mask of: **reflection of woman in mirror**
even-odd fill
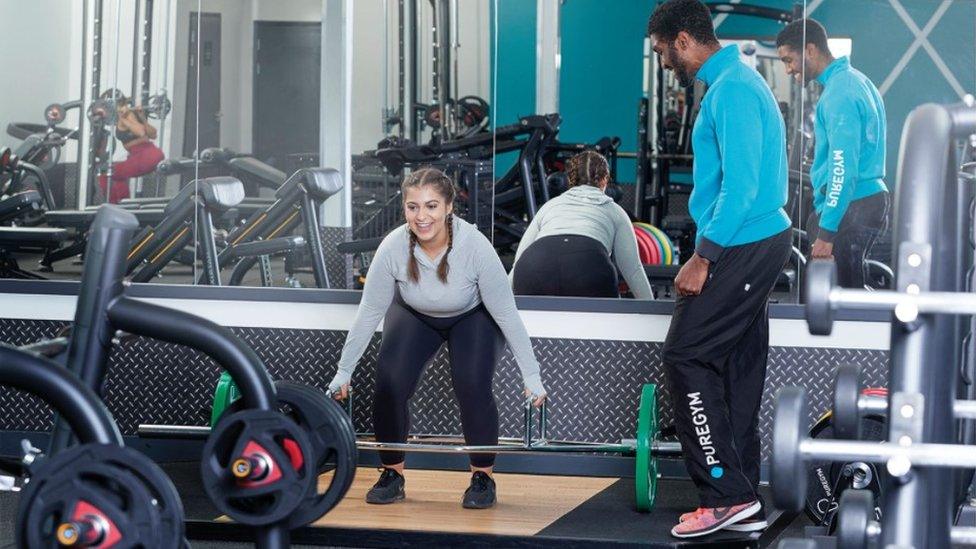
[[[517,249],[512,275],[515,293],[521,295],[545,295],[591,297],[618,297],[617,266],[636,299],[653,299],[650,286],[640,261],[633,227],[626,212],[605,193],[609,180],[609,169],[606,159],[596,151],[585,151],[568,160],[566,171],[570,189],[542,206],[527,229]]]
[[[811,244],[810,255],[815,259],[835,259],[839,286],[847,288],[864,288],[869,279],[867,263],[873,248],[886,231],[889,205],[889,192],[885,182],[887,118],[882,95],[867,76],[852,66],[848,55],[836,58],[831,54],[827,30],[814,19],[799,19],[786,26],[778,35],[776,41],[780,57],[790,75],[803,85],[815,80],[823,86],[815,111],[814,127],[815,145],[810,176],[813,188],[813,208],[805,227]]]
[[[164,152],[151,141],[157,137],[157,130],[149,121],[141,106],[132,108],[129,99],[116,89],[110,89],[101,95],[101,99],[116,99],[117,121],[115,128],[115,137],[128,153],[125,161],[113,163],[111,188],[107,190],[108,184],[107,174],[102,174],[99,179],[99,185],[110,203],[117,203],[129,196],[129,179],[150,174],[165,157]]]
[[[461,422],[466,444],[476,446],[497,446],[499,429],[497,409],[492,390],[494,371],[503,346],[507,342],[521,371],[526,395],[539,407],[547,396],[529,336],[520,316],[502,264],[490,241],[473,225],[454,216],[455,183],[441,171],[428,168],[413,171],[401,184],[406,224],[390,232],[381,243],[371,263],[357,316],[344,344],[336,374],[328,387],[337,399],[346,399],[355,367],[370,342],[381,319],[385,323],[377,361],[373,416],[376,439],[381,442],[404,443],[409,431],[409,400],[416,390],[425,366],[445,342],[449,351],[452,383],[461,410]],[[404,499],[404,452],[381,451],[382,475],[365,497],[368,504],[390,504]],[[496,500],[493,476],[494,453],[470,454],[471,482],[461,501],[464,508],[481,509],[493,506]]]

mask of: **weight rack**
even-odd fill
[[[874,541],[878,547],[942,548],[976,540],[973,529],[954,527],[953,469],[976,469],[976,450],[959,442],[956,418],[970,417],[972,402],[959,400],[959,365],[964,363],[964,347],[971,345],[969,316],[976,313],[966,274],[973,260],[969,234],[972,183],[958,174],[958,142],[976,133],[976,101],[969,95],[961,105],[926,104],[915,109],[907,120],[902,138],[895,206],[893,256],[897,262],[895,291],[869,292],[836,288],[831,265],[812,264],[808,280],[807,316],[812,334],[830,333],[833,311],[845,308],[892,310],[890,366],[887,406],[888,427],[887,444],[859,441],[820,441],[807,439],[804,434],[806,411],[805,395],[797,388],[785,388],[777,397],[773,460],[773,488],[777,505],[793,509],[805,493],[805,484],[792,475],[809,459],[860,460],[883,464],[888,484],[881,501],[884,514],[879,524],[867,510],[866,493],[849,491],[841,498],[838,528],[838,547],[866,547]],[[834,398],[850,414],[882,408],[876,400],[862,398],[847,388]],[[849,386],[850,373],[843,373],[837,385]]]

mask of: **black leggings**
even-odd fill
[[[603,245],[598,241],[587,236],[565,234],[544,237],[534,242],[523,252],[515,266],[513,278],[514,293],[518,295],[535,295],[593,297],[619,297],[616,269]]]
[[[385,317],[382,340],[379,352],[373,411],[374,428],[377,442],[405,442],[409,431],[409,401],[416,389],[424,368],[445,341],[448,345],[453,388],[460,405],[464,437],[467,445],[497,445],[499,428],[497,408],[491,389],[496,362],[503,348],[504,340],[500,330],[483,305],[461,315],[447,318],[433,317],[421,314],[404,304],[398,297],[390,307]],[[470,454],[470,462],[475,467],[490,467],[494,464],[495,454]],[[404,452],[382,451],[379,455],[384,466],[394,465],[404,461]]]

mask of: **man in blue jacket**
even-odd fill
[[[812,18],[791,22],[779,34],[776,41],[778,52],[789,73],[804,85],[815,79],[824,87],[816,107],[814,161],[811,171],[814,211],[806,226],[812,245],[810,255],[814,258],[834,258],[837,267],[839,284],[844,287],[863,288],[867,277],[865,263],[875,242],[885,229],[888,205],[888,191],[885,184],[886,126],[885,108],[879,91],[865,75],[852,67],[847,56],[836,58],[829,52],[826,29]]]
[[[760,441],[757,425],[766,372],[769,333],[767,300],[790,252],[790,221],[783,208],[787,200],[787,166],[784,122],[772,92],[759,73],[742,62],[737,45],[722,48],[716,38],[708,8],[697,0],[670,0],[657,6],[648,24],[648,35],[664,69],[674,72],[682,86],[691,86],[697,79],[707,87],[691,136],[694,154],[693,189],[688,207],[697,227],[696,251],[674,280],[678,297],[663,352],[677,429],[688,471],[700,493],[701,509],[683,515],[671,533],[678,538],[702,536],[723,528],[750,531],[767,526],[758,494],[760,463]]]

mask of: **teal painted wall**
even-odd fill
[[[637,120],[638,104],[642,94],[642,67],[644,35],[653,0],[565,0],[560,13],[561,57],[559,108],[564,115],[559,138],[567,142],[594,142],[604,136],[617,136],[622,139],[621,150],[634,152],[637,148]],[[632,183],[635,178],[635,161],[622,159],[618,164],[618,180]]]
[[[821,21],[832,35],[849,36],[853,41],[852,64],[867,75],[880,88],[913,41],[914,36],[889,3],[877,0],[852,2],[843,0],[826,0],[807,16]],[[919,48],[898,78],[884,94],[888,120],[887,180],[891,188],[895,185],[898,149],[905,120],[910,112],[918,105],[929,102],[945,103],[959,101],[958,96],[924,48]],[[929,41],[967,94],[976,92],[976,4],[973,0],[956,0],[929,34]],[[930,0],[902,0],[901,3],[919,28],[923,28],[941,3]]]
[[[562,62],[560,80],[560,110],[564,120],[561,135],[564,140],[592,141],[608,134],[623,138],[623,151],[636,149],[636,106],[641,93],[643,33],[656,0],[564,0],[561,15]],[[880,87],[915,38],[888,0],[826,0],[807,4],[816,8],[807,14],[825,24],[830,34],[853,39],[852,62]],[[536,6],[535,0],[499,0],[499,56],[497,121],[503,125],[534,109]],[[894,81],[884,96],[889,118],[888,181],[894,185],[898,147],[904,122],[911,109],[925,102],[952,102],[959,98],[924,48],[918,48],[898,79]],[[976,0],[955,0],[929,35],[929,40],[963,90],[976,92]],[[775,35],[781,27],[778,23],[750,17],[730,16],[717,28],[719,36]],[[900,0],[917,27],[924,28],[941,3],[934,0]],[[791,10],[792,0],[744,0],[750,3]],[[633,179],[632,165],[621,165],[621,179]]]
[[[514,124],[520,116],[535,114],[536,46],[537,7],[535,0],[496,0],[492,4],[492,24],[498,24],[497,41],[492,51],[492,62],[497,71],[493,73],[492,121],[493,127]],[[495,159],[495,177],[500,177],[517,161],[518,153],[509,153]]]

